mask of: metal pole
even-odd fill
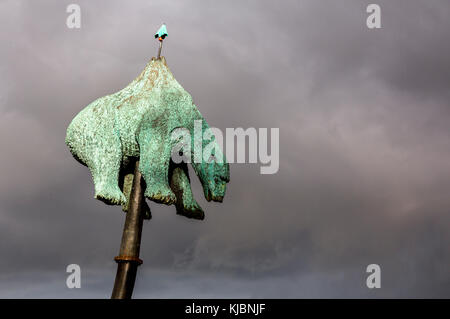
[[[139,170],[139,161],[136,161],[134,173],[134,177],[130,200],[129,210],[126,214],[126,218],[121,243],[119,256],[115,257],[115,260],[118,264],[114,287],[112,293],[111,299],[131,299],[134,287],[138,265],[142,264],[142,260],[139,257],[143,220],[142,205],[144,202],[144,197],[145,187],[142,181],[142,176]]]
[[[162,42],[164,41],[160,40],[160,44],[158,52],[157,59],[159,59],[161,54],[162,48]]]

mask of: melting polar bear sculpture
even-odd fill
[[[89,168],[95,185],[95,198],[113,205],[122,205],[127,210],[133,177],[132,165],[137,158],[140,162],[139,169],[146,184],[145,196],[153,201],[169,205],[176,204],[177,213],[191,218],[204,219],[204,213],[194,198],[191,190],[187,164],[183,162],[177,164],[170,160],[175,141],[170,136],[175,129],[183,128],[189,131],[194,138],[194,121],[201,121],[203,133],[210,128],[194,104],[192,98],[176,80],[168,68],[163,56],[158,59],[152,58],[140,75],[125,88],[116,93],[99,98],[82,110],[72,121],[67,130],[66,142],[73,156],[81,163]],[[218,161],[205,161],[194,152],[199,149],[194,147],[191,153],[191,164],[200,180],[206,199],[221,202],[225,194],[226,186],[230,179],[229,166],[223,154],[217,145],[214,157],[222,159]],[[213,135],[210,141],[201,140],[202,146],[216,142]],[[194,157],[202,160],[196,163]],[[144,207],[149,214],[148,205]]]

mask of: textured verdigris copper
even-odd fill
[[[191,218],[204,219],[204,213],[194,198],[191,190],[187,164],[183,162],[176,165],[171,159],[172,148],[176,142],[171,137],[173,130],[179,128],[185,128],[191,133],[192,141],[191,162],[195,172],[200,179],[206,199],[221,202],[225,194],[226,184],[229,180],[229,166],[222,152],[216,151],[215,158],[223,157],[223,161],[204,161],[203,156],[197,157],[194,136],[194,121],[200,121],[202,132],[210,128],[193,102],[192,98],[175,79],[167,65],[165,59],[162,57],[158,59],[152,58],[143,71],[136,79],[123,89],[113,94],[99,98],[82,110],[72,121],[67,130],[66,143],[75,159],[89,168],[93,178],[95,189],[95,198],[113,205],[122,205],[127,212],[133,177],[133,166],[136,159],[140,160],[140,170],[146,184],[145,196],[153,201],[169,205],[176,204],[177,213]],[[217,143],[214,136],[209,140],[201,139],[200,143],[204,147],[208,144]],[[199,163],[195,163],[194,158],[202,159]],[[143,207],[149,215],[148,205]]]

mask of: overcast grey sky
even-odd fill
[[[0,298],[108,298],[112,289],[116,266],[112,259],[118,252],[124,219],[120,207],[107,206],[93,199],[94,186],[87,168],[74,161],[64,142],[65,130],[75,114],[96,98],[118,91],[134,79],[158,49],[153,35],[163,21],[167,24],[169,34],[162,51],[175,77],[190,94],[211,127],[280,127],[280,171],[274,175],[259,175],[259,164],[233,164],[224,204],[205,202],[197,177],[192,176],[195,196],[207,213],[204,221],[189,220],[174,213],[176,208],[150,203],[154,218],[144,224],[141,254],[144,263],[139,270],[134,298],[208,297],[378,297],[450,297],[450,4],[448,0],[294,1],[35,1],[1,0],[0,5],[0,269]],[[373,1],[381,6],[382,29],[370,30],[366,27],[366,6]],[[80,264],[82,272],[82,288],[69,290],[65,285],[67,264]],[[380,264],[382,273],[382,288],[369,290],[365,285],[367,264]],[[66,28],[66,6],[72,2],[81,5],[81,29]]]

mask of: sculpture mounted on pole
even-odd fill
[[[159,40],[160,44],[157,56],[157,59],[159,59],[161,54],[163,41],[168,34],[167,32],[166,25],[163,23],[161,27],[159,29],[155,35],[155,38]]]
[[[206,199],[221,202],[225,194],[226,186],[230,179],[229,166],[219,146],[215,147],[214,157],[221,160],[214,161],[206,160],[198,154],[207,144],[216,143],[214,136],[208,140],[194,141],[194,122],[201,123],[202,133],[210,128],[193,102],[192,98],[177,81],[169,69],[164,57],[151,59],[140,75],[126,87],[116,93],[102,97],[94,101],[81,111],[72,121],[67,130],[66,143],[75,159],[90,169],[95,189],[95,198],[111,205],[120,205],[127,214],[120,253],[115,259],[119,264],[112,298],[130,298],[133,289],[137,266],[143,262],[139,259],[140,239],[143,219],[151,217],[150,209],[146,203],[144,197],[158,203],[170,205],[175,204],[177,213],[190,218],[203,219],[205,214],[193,196],[186,162],[176,163],[172,160],[172,151],[177,142],[171,137],[174,130],[183,128],[192,133],[192,144],[200,142],[201,148],[192,147],[190,152],[191,164],[202,185]],[[167,36],[167,30],[163,24],[162,35]],[[194,158],[202,160],[196,162]]]

